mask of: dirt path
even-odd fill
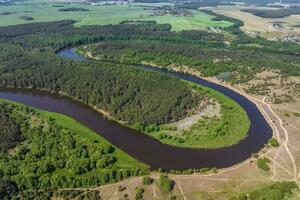
[[[265,99],[264,97],[263,102],[266,104],[270,111],[275,117],[279,122],[280,126],[280,127],[283,131],[285,135],[285,141],[283,143],[284,146],[286,151],[289,155],[290,158],[293,165],[293,172],[294,170],[293,175],[295,179],[297,176],[297,169],[294,158],[288,146],[289,138],[288,132],[287,131],[283,125],[283,122],[279,116],[274,112],[269,104],[265,103],[265,101],[266,97]]]
[[[294,113],[296,113],[300,114],[300,112],[297,111],[284,108],[281,107],[276,105],[272,105],[273,107],[286,111]]]
[[[256,105],[262,113],[273,129],[275,138],[277,138],[281,145],[285,150],[289,156],[291,162],[293,166],[293,173],[289,172],[289,174],[291,174],[293,178],[297,178],[297,168],[294,157],[290,151],[289,146],[291,146],[289,143],[289,136],[287,131],[283,125],[283,122],[279,116],[275,113],[271,107],[271,105],[266,102],[266,97],[265,97],[261,100],[257,98],[255,98],[249,95],[242,91],[235,88],[230,85],[224,83],[212,78],[206,78],[207,80],[221,85],[225,87],[229,88],[242,95],[246,97]],[[278,165],[279,164],[275,159],[275,164],[279,166],[284,167],[282,165]],[[285,168],[285,171],[290,171]],[[278,156],[276,156],[277,160]]]
[[[181,186],[180,182],[178,182],[178,186],[183,198],[183,200],[187,200],[186,196],[185,195]]]
[[[300,129],[291,124],[288,124],[289,126],[299,131],[300,131]]]

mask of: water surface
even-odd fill
[[[239,104],[247,112],[250,122],[250,128],[247,137],[238,144],[228,147],[211,150],[207,150],[184,148],[175,147],[160,143],[159,141],[142,133],[128,128],[116,123],[110,121],[91,108],[78,102],[72,100],[68,98],[43,92],[20,89],[10,89],[0,90],[0,98],[12,100],[37,108],[64,114],[80,122],[105,138],[113,144],[137,159],[142,161],[150,165],[152,169],[162,168],[167,169],[185,169],[192,168],[215,167],[220,168],[229,167],[245,160],[260,150],[272,135],[272,130],[254,103],[250,101],[245,97],[226,87],[204,80],[200,78],[175,72],[171,72],[160,69],[147,66],[141,66],[146,70],[157,71],[202,85],[216,90],[231,98]],[[70,59],[77,58],[78,55],[71,49],[65,49],[62,54],[60,51],[57,55]],[[85,60],[81,56],[80,61]]]

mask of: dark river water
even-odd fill
[[[20,89],[6,89],[0,90],[0,98],[7,99],[22,103],[40,109],[64,114],[80,122],[105,138],[113,144],[126,152],[135,158],[145,163],[150,165],[152,169],[162,168],[167,169],[185,169],[192,168],[215,167],[220,168],[229,167],[242,161],[250,157],[252,153],[258,152],[272,136],[272,130],[256,106],[246,98],[230,89],[207,81],[196,77],[175,72],[170,72],[160,69],[147,66],[141,66],[146,70],[157,71],[205,86],[212,88],[222,93],[231,98],[243,107],[247,113],[251,123],[248,135],[244,140],[237,144],[232,146],[213,150],[207,150],[183,148],[179,148],[160,143],[158,140],[123,126],[117,123],[110,121],[89,107],[65,97],[37,91]],[[66,49],[58,53],[59,56],[78,61],[84,61],[85,59],[76,54],[72,49]]]

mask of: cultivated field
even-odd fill
[[[235,18],[244,21],[244,25],[241,29],[251,34],[252,33],[256,34],[258,33],[267,38],[270,39],[277,37],[282,37],[288,34],[300,34],[300,27],[294,27],[300,24],[300,15],[293,15],[288,17],[280,18],[263,18],[253,15],[250,13],[239,11],[242,9],[249,8],[253,8],[258,9],[258,7],[250,7],[228,6],[217,6],[219,7],[207,8],[219,14],[220,14]],[[276,29],[272,26],[274,23],[278,23],[282,25],[282,28]],[[271,9],[264,7],[260,7],[260,9]]]
[[[117,24],[125,20],[154,20],[160,23],[168,23],[172,25],[172,30],[176,31],[196,29],[203,29],[207,27],[223,27],[230,26],[232,23],[225,21],[212,21],[213,16],[205,14],[199,11],[194,11],[194,17],[189,17],[168,15],[162,16],[152,16],[152,10],[144,10],[143,4],[123,5],[99,6],[94,6],[76,3],[64,4],[58,4],[33,2],[31,3],[22,3],[14,5],[0,5],[0,26],[4,26],[27,23],[39,22],[58,21],[56,20],[72,19],[78,21],[75,26],[92,25],[96,25]],[[59,12],[58,10],[62,8],[75,8],[85,8],[89,11],[77,11]],[[22,19],[23,16],[32,17],[32,19]]]

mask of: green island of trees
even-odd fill
[[[103,184],[115,182],[131,176],[138,176],[149,172],[148,166],[134,159],[112,145],[100,136],[94,132],[70,118],[60,114],[42,111],[9,101],[0,100],[0,109],[1,115],[0,122],[2,129],[0,132],[1,141],[0,145],[1,149],[0,156],[0,197],[11,197],[20,194],[27,196],[39,190],[53,190],[61,188],[92,187]]]

